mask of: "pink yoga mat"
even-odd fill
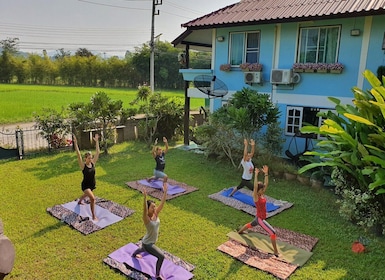
[[[132,243],[130,243],[109,254],[109,257],[119,262],[127,264],[130,267],[152,277],[156,276],[155,275],[155,270],[157,258],[147,253],[142,253],[142,258],[136,258],[131,256],[134,251],[139,247]],[[191,279],[194,275],[182,267],[175,264],[169,260],[165,259],[162,265],[160,273],[162,277],[168,280],[187,280]]]

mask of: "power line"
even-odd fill
[[[82,0],[77,0],[80,2],[84,2],[90,4],[104,6],[116,8],[127,9],[132,10],[136,10],[151,11],[151,9],[140,8],[136,8],[120,6],[113,5],[100,3],[90,1]],[[136,1],[134,2],[138,2],[140,1]],[[142,2],[144,2],[143,0]]]

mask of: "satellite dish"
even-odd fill
[[[215,76],[207,75],[197,75],[194,79],[193,83],[196,88],[203,93],[209,96],[216,97],[221,97],[225,96],[228,92],[228,89],[225,83],[219,79]]]

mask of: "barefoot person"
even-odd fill
[[[98,160],[100,152],[99,143],[99,135],[96,133],[94,139],[96,147],[96,152],[93,157],[90,151],[86,152],[84,156],[84,162],[83,160],[78,147],[76,136],[74,134],[73,137],[75,150],[77,154],[78,162],[79,166],[82,171],[83,175],[83,179],[81,185],[82,190],[84,194],[78,199],[78,204],[83,204],[83,200],[88,197],[90,201],[90,205],[92,216],[93,222],[97,222],[98,220],[95,214],[95,197],[92,191],[96,188],[95,171],[95,165]]]
[[[278,257],[278,250],[276,244],[276,233],[274,229],[266,220],[266,198],[263,196],[268,186],[268,166],[264,165],[262,171],[264,174],[264,183],[258,181],[259,168],[256,168],[255,171],[254,186],[253,195],[253,199],[256,206],[256,210],[257,210],[255,219],[250,223],[245,224],[237,233],[242,234],[245,230],[255,226],[259,224],[269,235],[273,246],[275,256]]]
[[[243,168],[243,172],[242,177],[240,184],[236,187],[235,186],[229,196],[233,196],[234,193],[238,190],[246,186],[248,188],[253,191],[253,187],[252,178],[254,170],[254,166],[251,160],[254,154],[255,148],[255,141],[252,139],[250,140],[251,150],[252,151],[248,152],[248,140],[244,138],[244,150],[243,157],[241,161],[241,164]]]
[[[163,184],[163,195],[159,206],[156,206],[155,202],[151,200],[147,200],[147,196],[145,188],[143,190],[144,201],[143,208],[143,214],[142,218],[146,229],[146,233],[142,240],[142,247],[138,248],[132,255],[134,257],[141,258],[141,252],[147,252],[157,258],[156,269],[156,279],[163,279],[160,275],[160,271],[162,264],[164,260],[164,255],[162,251],[155,245],[158,239],[160,222],[159,215],[165,203],[167,195],[167,184],[165,181]]]
[[[156,162],[156,164],[153,175],[152,177],[148,179],[149,182],[153,180],[157,180],[158,178],[162,178],[163,182],[167,182],[168,176],[164,173],[165,165],[165,156],[168,151],[168,141],[166,137],[163,137],[163,141],[165,144],[165,149],[160,148],[162,147],[157,146],[158,142],[158,138],[156,138],[152,151],[152,155]]]

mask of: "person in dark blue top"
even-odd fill
[[[86,152],[84,156],[84,162],[83,160],[78,147],[77,140],[75,135],[73,135],[74,143],[74,147],[77,154],[78,162],[79,166],[82,171],[83,175],[83,179],[81,184],[81,188],[84,194],[78,199],[78,204],[83,204],[83,200],[88,197],[90,201],[90,205],[92,216],[93,221],[97,223],[98,219],[95,214],[95,197],[92,191],[96,188],[95,171],[95,165],[98,160],[100,152],[99,143],[99,135],[95,133],[95,137],[93,139],[95,142],[96,148],[96,152],[93,157],[90,151]]]
[[[164,173],[165,165],[165,155],[168,151],[168,142],[166,137],[163,137],[163,141],[165,144],[165,149],[160,148],[162,147],[157,146],[158,142],[158,138],[155,139],[154,145],[152,151],[152,155],[156,162],[156,164],[153,175],[152,177],[147,180],[150,182],[153,180],[158,180],[156,179],[162,178],[164,183],[167,182],[168,176]]]

